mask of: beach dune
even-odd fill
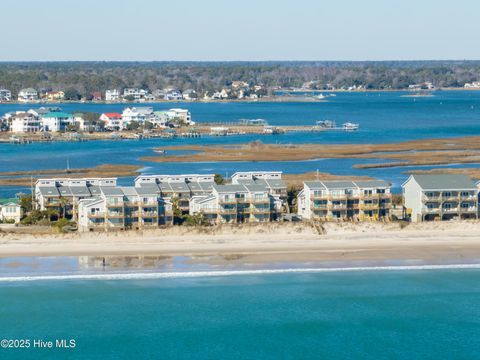
[[[114,232],[110,233],[29,234],[11,232],[0,232],[0,257],[27,256],[65,256],[152,255],[175,256],[179,255],[196,256],[220,255],[230,259],[253,262],[278,261],[340,261],[363,260],[407,260],[442,261],[454,263],[480,259],[480,221],[422,223],[403,226],[399,223],[328,223],[312,225],[296,223],[232,226],[205,228],[175,227],[145,231]]]

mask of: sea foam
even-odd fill
[[[393,271],[416,270],[437,270],[460,269],[480,269],[480,264],[450,264],[446,265],[384,266],[356,267],[320,268],[299,268],[277,269],[236,270],[228,271],[208,271],[174,272],[151,272],[96,274],[73,274],[51,275],[27,276],[18,276],[0,277],[0,282],[50,281],[55,280],[138,280],[178,278],[213,277],[252,275],[284,274],[293,273],[305,274],[312,273],[348,272],[355,271]]]

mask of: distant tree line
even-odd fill
[[[16,95],[20,89],[28,87],[66,91],[66,97],[76,99],[82,96],[88,97],[92,92],[115,88],[136,87],[152,90],[173,87],[181,90],[192,89],[200,92],[215,91],[230,85],[233,80],[241,80],[253,85],[263,84],[266,88],[281,87],[299,87],[312,80],[314,88],[325,89],[328,83],[336,88],[362,85],[369,89],[405,89],[411,84],[431,82],[437,87],[461,87],[467,82],[480,81],[480,61],[400,61],[378,62],[337,62],[328,62],[24,62],[0,62],[0,88],[7,88]]]

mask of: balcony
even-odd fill
[[[235,204],[237,203],[237,199],[220,199],[219,202],[221,204]]]
[[[235,214],[237,213],[237,209],[228,209],[220,208],[220,213],[223,214]]]
[[[361,204],[360,207],[361,210],[378,210],[379,206],[378,204]]]
[[[263,214],[270,213],[270,209],[268,208],[251,208],[250,211],[251,213],[258,214]]]
[[[107,212],[107,217],[110,218],[123,218],[125,216],[123,212]]]
[[[457,207],[453,207],[449,208],[442,208],[442,212],[445,213],[453,213],[458,212],[459,208]]]
[[[469,207],[460,207],[460,211],[463,213],[470,212],[468,213],[472,212],[476,213],[477,211],[477,207],[473,206]]]
[[[330,207],[329,206],[328,204],[313,204],[312,208],[315,209],[321,209],[326,210]]]
[[[120,203],[108,203],[105,205],[109,208],[120,208],[124,206],[124,203],[122,202],[118,202]]]
[[[435,214],[441,213],[440,212],[440,208],[437,207],[435,208],[422,207],[422,213]]]
[[[86,216],[89,218],[103,218],[105,217],[105,213],[103,212],[98,212],[94,213],[90,213]]]

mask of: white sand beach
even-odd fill
[[[409,259],[426,260],[463,261],[467,259],[480,259],[480,221],[465,221],[461,222],[443,222],[412,224],[402,228],[399,223],[323,223],[323,229],[304,224],[269,224],[253,226],[226,226],[211,228],[174,227],[140,232],[134,231],[105,233],[29,234],[0,232],[0,257],[29,256],[78,256],[85,255],[94,256],[117,255],[163,255],[167,256],[184,255],[190,256],[211,255],[221,255],[231,259],[240,258],[244,261],[254,262],[277,261],[331,261]]]

